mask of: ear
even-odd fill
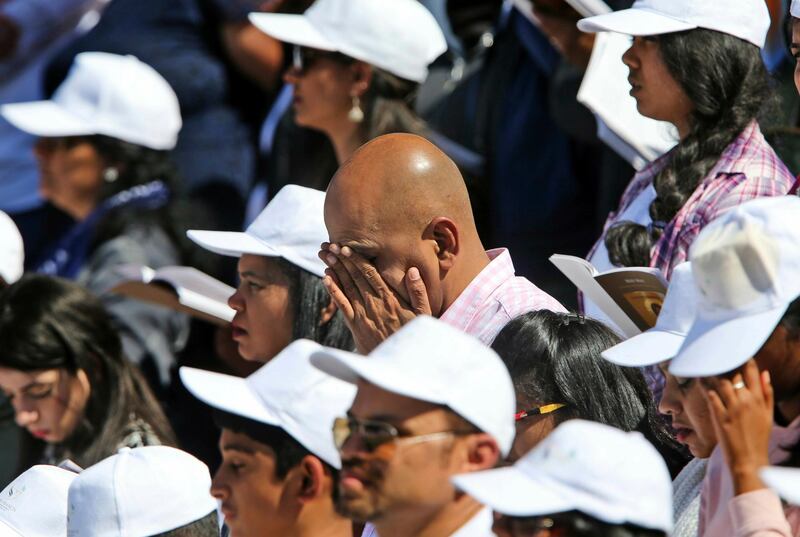
[[[465,437],[467,453],[467,458],[461,471],[465,473],[491,469],[495,467],[500,459],[500,450],[498,445],[494,438],[490,435],[485,433],[478,433]]]
[[[460,250],[459,233],[457,226],[453,221],[446,217],[437,217],[432,220],[425,231],[425,239],[435,241],[437,249],[436,253],[439,261],[440,269],[445,272],[451,269]]]
[[[302,460],[299,466],[301,481],[301,486],[298,495],[299,502],[304,504],[312,502],[318,498],[326,492],[326,472],[324,464],[320,459],[312,455],[307,455]]]
[[[368,90],[372,82],[373,70],[372,66],[364,62],[358,61],[349,66],[353,75],[353,83],[350,92],[350,97],[362,97]]]
[[[320,309],[320,315],[319,326],[323,326],[330,322],[338,310],[336,303],[330,298],[328,304]]]
[[[83,369],[78,369],[76,372],[75,377],[80,387],[86,395],[87,399],[91,394],[91,383],[85,370]]]

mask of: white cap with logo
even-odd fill
[[[581,31],[592,33],[607,31],[635,36],[646,36],[666,34],[702,28],[716,31],[734,36],[763,48],[771,23],[770,15],[765,0],[636,0],[631,8],[583,19],[577,23]]]
[[[8,121],[21,130],[40,137],[58,137],[104,135],[157,150],[168,150],[175,147],[182,123],[178,98],[170,85],[154,68],[129,55],[125,56],[101,52],[84,52],[77,55],[67,77],[50,100],[2,105],[0,112]]]
[[[180,376],[187,389],[204,402],[223,411],[282,429],[315,455],[337,469],[341,466],[339,454],[334,445],[332,429],[335,418],[344,415],[355,397],[355,386],[324,374],[310,364],[309,357],[324,347],[312,341],[302,339],[293,342],[268,363],[246,379],[185,367],[180,368]]]
[[[756,354],[773,332],[791,303],[800,296],[800,198],[787,196],[757,199],[731,209],[707,226],[699,235],[690,249],[694,279],[699,292],[697,315],[682,347],[670,364],[669,371],[676,376],[689,378],[718,375],[738,368]]]
[[[618,344],[602,353],[603,358],[613,363],[627,367],[642,367],[660,363],[671,359],[676,355],[686,336],[695,317],[697,298],[697,291],[694,283],[690,261],[679,265],[674,269],[662,309],[653,328]]]
[[[205,464],[188,453],[167,446],[149,446],[131,449],[125,447],[117,453],[88,468],[76,477],[69,489],[69,507],[67,525],[69,537],[148,537],[181,528],[199,520],[216,510],[217,503],[210,494],[211,477]]]
[[[24,271],[24,248],[22,236],[12,219],[5,213],[0,210],[0,278],[7,284],[11,284],[17,281],[22,275]]]
[[[280,190],[244,232],[230,232],[190,230],[186,233],[190,239],[202,247],[221,255],[239,257],[244,254],[283,258],[313,274],[322,277],[326,267],[317,255],[322,243],[328,240],[328,233],[324,221],[324,209],[325,192],[296,185],[287,185]]]
[[[0,537],[67,537],[67,499],[70,485],[78,474],[55,466],[38,465],[31,468],[16,478],[0,494]]]
[[[766,466],[759,471],[759,475],[764,483],[781,497],[794,506],[800,505],[800,468],[789,467]]]
[[[645,528],[661,530],[669,534],[673,527],[672,483],[669,471],[657,450],[639,432],[626,432],[598,423],[581,420],[569,420],[559,426],[538,445],[510,467],[459,475],[452,478],[454,485],[485,505],[502,514],[514,517],[546,516],[575,510],[610,524],[632,524]]]
[[[379,345],[366,357],[348,352],[325,348],[312,356],[312,364],[331,375],[354,384],[362,379],[384,390],[418,400],[446,406],[482,431],[493,436],[504,456],[510,451],[515,433],[515,397],[512,381],[505,365],[497,354],[478,340],[432,317],[422,316],[413,320]]]
[[[250,14],[250,21],[264,33],[284,42],[327,51],[335,51],[385,70],[402,78],[421,83],[426,79],[429,65],[448,49],[442,30],[430,12],[418,0],[318,0],[302,15],[255,13]]]

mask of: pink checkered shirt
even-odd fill
[[[441,316],[441,320],[481,340],[485,344],[490,345],[503,327],[512,319],[527,312],[544,309],[559,312],[566,312],[565,308],[556,300],[525,278],[515,276],[515,270],[508,249],[496,249],[486,252],[491,261],[478,275]]]
[[[755,198],[786,195],[794,185],[795,178],[764,138],[755,120],[727,147],[716,164],[665,229],[663,235],[653,247],[650,266],[659,268],[668,280],[675,266],[687,261],[690,246],[703,228],[726,211]],[[667,163],[671,153],[667,153],[637,173],[623,195],[618,211],[609,215],[603,235],[586,258],[590,259],[601,242],[605,240],[605,230],[617,222],[617,218],[654,179]]]

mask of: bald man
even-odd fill
[[[488,345],[508,321],[521,314],[538,309],[565,311],[562,305],[525,278],[516,277],[509,252],[505,249],[485,250],[478,235],[465,183],[457,167],[446,155],[424,138],[408,134],[392,134],[379,137],[361,147],[336,173],[327,190],[324,214],[330,242],[323,244],[319,255],[328,266],[324,282],[334,301],[344,314],[361,353],[367,353],[406,323],[419,314],[432,315],[478,338]]]

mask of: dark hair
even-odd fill
[[[214,421],[218,427],[228,429],[238,434],[245,434],[253,440],[269,447],[275,453],[275,476],[279,479],[284,479],[290,470],[300,464],[305,457],[310,456],[318,457],[312,453],[280,427],[273,426],[219,410],[214,410]],[[326,462],[320,459],[324,466],[335,474],[336,470]]]
[[[218,517],[216,510],[212,512],[200,519],[176,529],[152,536],[153,537],[219,537],[220,533]]]
[[[51,368],[64,369],[73,374],[80,370],[84,371],[89,380],[91,391],[84,414],[75,431],[61,445],[75,462],[86,467],[114,454],[128,432],[132,417],[143,420],[164,445],[175,445],[174,436],[161,408],[140,372],[124,358],[120,338],[100,301],[81,287],[69,281],[30,273],[5,290],[0,297],[0,366],[23,371],[32,371]]]
[[[787,331],[790,338],[796,339],[800,338],[800,296],[790,304],[783,316],[780,323]],[[800,441],[792,445],[781,448],[790,453],[788,459],[780,464],[780,466],[795,467],[800,467]]]
[[[427,129],[424,122],[413,109],[413,103],[418,87],[417,83],[401,78],[382,69],[372,66],[373,73],[371,83],[362,99],[365,117],[361,126],[362,141],[365,142],[386,134],[397,133],[409,133],[427,137]]]
[[[346,324],[342,312],[337,310],[331,319],[326,323],[321,323],[320,318],[322,310],[330,304],[331,298],[324,286],[321,278],[282,258],[277,258],[279,267],[289,280],[289,295],[291,299],[291,308],[294,313],[293,332],[292,336],[294,340],[303,338],[312,340],[325,346],[345,350],[353,350],[355,347],[352,334]]]
[[[611,524],[597,519],[579,511],[570,511],[541,517],[532,517],[540,520],[545,518],[550,519],[558,529],[566,530],[565,534],[569,537],[665,537],[666,533],[662,530],[646,528],[630,523]]]
[[[643,375],[639,369],[622,367],[612,364],[601,357],[601,352],[619,343],[620,339],[613,331],[598,321],[571,314],[541,310],[525,314],[510,321],[497,336],[492,347],[501,357],[509,370],[518,399],[532,405],[561,403],[567,405],[552,414],[557,424],[576,418],[598,422],[627,431],[639,430],[655,444],[670,450],[677,450],[677,445],[670,435],[663,419],[659,416]]]
[[[730,35],[706,29],[696,29],[688,31],[666,34],[656,37],[660,45],[661,56],[669,72],[681,87],[693,104],[690,120],[690,131],[672,152],[666,165],[655,177],[654,184],[657,196],[650,206],[650,215],[654,223],[650,228],[630,222],[620,222],[609,229],[605,239],[611,262],[619,266],[649,266],[651,259],[651,249],[661,236],[663,229],[677,214],[704,178],[718,162],[723,152],[761,112],[771,92],[767,72],[757,46]]]

